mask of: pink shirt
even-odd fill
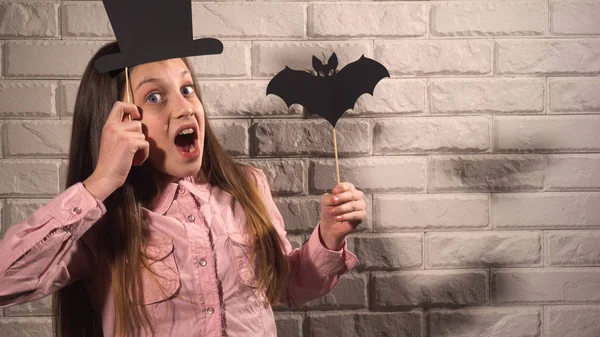
[[[144,271],[144,290],[143,303],[147,308],[157,336],[276,336],[276,327],[271,306],[266,302],[264,294],[256,288],[254,271],[248,261],[252,248],[242,207],[225,191],[207,184],[195,184],[190,177],[169,185],[150,209],[144,209],[152,234],[152,242],[147,248],[147,253],[154,258],[150,268],[158,274],[157,278],[164,291],[159,288],[149,272]],[[94,225],[106,212],[104,205],[96,199],[79,183],[69,188],[36,212],[27,220],[10,228],[0,243],[0,306],[5,307],[41,298],[76,280],[84,279],[95,309],[102,318],[104,335],[111,335],[114,323],[112,295],[109,276],[101,253],[97,248],[97,231],[102,230],[101,222]],[[288,288],[281,300],[284,304],[294,307],[326,294],[336,285],[341,274],[354,267],[357,261],[356,257],[346,249],[345,243],[340,251],[327,250],[321,243],[318,224],[303,248],[293,250],[287,239],[282,218],[274,203],[263,171],[257,171],[259,189],[282,241],[292,267]]]

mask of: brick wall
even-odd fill
[[[318,218],[318,195],[334,185],[331,131],[322,119],[308,118],[301,107],[286,108],[280,98],[264,96],[267,81],[285,65],[308,69],[313,53],[322,58],[324,50],[336,50],[342,66],[364,54],[385,64],[393,76],[379,84],[374,97],[361,97],[356,108],[340,121],[338,130],[342,177],[365,191],[370,218],[348,242],[362,262],[354,272],[347,274],[333,292],[292,312],[279,307],[277,317],[280,336],[395,336],[424,337],[479,336],[600,337],[600,92],[600,4],[598,0],[282,2],[193,2],[195,36],[219,37],[225,44],[224,54],[193,59],[192,65],[200,76],[204,104],[230,154],[265,169],[295,246],[305,240]],[[58,193],[63,185],[71,116],[79,77],[92,54],[114,36],[100,1],[9,1],[0,1],[0,208],[3,232]],[[50,336],[50,300],[0,310],[0,336]]]

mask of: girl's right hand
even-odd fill
[[[148,158],[149,152],[149,144],[146,140],[142,130],[141,115],[136,105],[117,101],[114,105],[103,128],[99,156],[97,165],[91,176],[83,182],[84,185],[89,192],[97,198],[103,201],[117,189],[123,185],[128,175],[132,165],[140,165]],[[133,120],[123,120],[126,114],[130,114]]]

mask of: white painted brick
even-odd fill
[[[303,330],[302,328],[304,319],[304,315],[297,313],[275,313],[275,320],[277,328],[277,336],[303,337]]]
[[[311,233],[320,220],[320,204],[321,196],[309,196],[305,197],[288,197],[276,198],[275,202],[281,214],[285,224],[286,231],[289,233]],[[368,231],[372,230],[371,216],[372,210],[372,196],[365,194],[364,199],[366,204],[367,216],[364,222],[357,227],[356,231]]]
[[[358,60],[363,54],[368,58],[372,53],[372,43],[369,41],[344,41],[340,42],[316,41],[300,41],[286,42],[266,41],[253,43],[253,68],[252,73],[254,77],[271,77],[282,70],[287,66],[296,70],[313,70],[312,63],[312,56],[316,56],[319,60],[329,59],[330,55],[335,52],[339,62],[338,69],[342,69],[347,64]]]
[[[0,120],[0,158],[4,158],[4,134],[6,133],[5,129],[6,129],[4,121]],[[1,217],[0,219],[1,221]]]
[[[427,268],[483,267],[516,266],[535,266],[541,264],[542,242],[540,232],[529,232],[521,231],[517,232],[495,231],[490,232],[426,233],[426,252]]]
[[[412,118],[390,119],[379,119],[375,124],[373,133],[374,139],[374,155],[388,155],[410,153],[451,152],[485,152],[491,148],[490,134],[491,118],[487,117],[445,117],[443,118]]]
[[[6,149],[5,154],[5,158],[14,157],[33,157],[37,158],[46,157],[67,157],[69,151],[71,127],[71,121],[49,120],[21,120],[19,121],[8,121],[5,126]]]
[[[323,156],[334,157],[333,129],[326,120],[320,118],[317,120],[260,120],[254,127],[254,133],[256,148],[256,154],[260,156],[277,156],[300,155]],[[341,119],[336,126],[338,153],[341,156],[371,155],[372,129],[369,120],[361,119]]]
[[[433,194],[413,195],[407,194],[405,195],[375,195],[373,200],[374,206],[374,231],[381,231],[434,230],[487,228],[489,224],[489,196],[485,194]]]
[[[304,161],[299,159],[282,159],[280,160],[248,160],[245,162],[263,170],[267,178],[270,188],[274,195],[284,196],[285,195],[297,195],[306,194],[306,181],[306,165]]]
[[[0,199],[0,239],[2,239],[6,230],[8,229],[9,225],[8,223],[9,221],[7,213],[8,213],[7,209],[5,205],[5,201],[2,199]],[[0,311],[0,317],[2,317],[2,311]]]
[[[498,36],[541,35],[545,33],[547,22],[547,5],[541,2],[521,3],[506,2],[492,3],[474,3],[470,2],[448,3],[441,3],[433,4],[431,13],[432,31],[432,36]]]
[[[56,160],[0,160],[0,196],[13,195],[25,196],[42,194],[49,195],[56,195],[59,191],[59,168],[60,162]]]
[[[600,230],[592,231],[549,231],[545,233],[547,254],[547,265],[584,266],[600,266],[600,234]]]
[[[60,81],[59,86],[59,107],[61,117],[72,117],[76,100],[78,90],[80,82],[78,81]]]
[[[366,309],[368,305],[367,284],[368,286],[368,274],[348,273],[341,276],[339,282],[333,290],[320,298],[307,302],[303,307],[304,309],[313,310],[338,310],[361,309]]]
[[[308,8],[308,36],[312,38],[326,38],[389,37],[403,37],[423,36],[427,34],[427,19],[428,13],[426,4],[416,2],[410,3],[383,3],[354,3],[310,4]]]
[[[545,329],[544,337],[595,337],[600,336],[600,320],[597,318],[600,317],[600,308],[597,306],[546,306],[544,311],[545,315],[544,325]]]
[[[382,270],[409,269],[420,268],[423,264],[423,234],[359,234],[348,238],[348,248],[355,253],[359,261],[358,268],[362,270]]]
[[[248,130],[250,126],[250,120],[210,120],[210,126],[217,137],[221,146],[232,156],[249,156],[249,135]]]
[[[380,272],[372,272],[372,308],[378,310],[384,309],[388,310],[398,308],[412,306],[423,306],[430,307],[455,305],[488,305],[488,275],[486,271],[480,270],[446,270],[440,271],[424,270],[422,271]]]
[[[322,313],[316,312],[308,314],[307,318],[309,333],[307,336],[314,337],[324,336],[331,337],[342,337],[355,336],[359,337],[376,336],[421,336],[422,326],[424,319],[424,313],[419,310],[414,310],[409,312],[392,312],[388,313],[378,312],[338,312]]]
[[[62,4],[61,12],[62,32],[63,37],[96,38],[96,37],[105,38],[114,38],[114,33],[107,14],[102,2],[98,1],[92,2],[66,2]]]
[[[305,3],[268,3],[253,2],[249,3],[192,3],[194,37],[225,37],[248,38],[303,38],[305,30]]]
[[[2,337],[28,337],[32,336],[39,337],[52,337],[53,335],[52,317],[5,317],[0,319],[0,332]]]
[[[492,303],[500,305],[510,304],[545,303],[549,304],[568,303],[600,303],[600,268],[560,268],[528,269],[504,269],[492,270]]]
[[[99,48],[103,46],[105,42],[50,41],[12,41],[6,43],[5,76],[10,77],[76,78],[81,77],[85,68],[89,61]]]
[[[492,194],[492,223],[495,228],[521,228],[552,229],[563,228],[567,229],[593,227],[600,227],[600,193],[582,193],[563,192],[557,193]]]
[[[494,118],[494,126],[495,150],[515,152],[523,151],[550,152],[600,152],[600,116],[540,116],[524,117],[502,116]]]
[[[600,79],[596,78],[548,78],[550,105],[550,113],[578,112],[600,112],[600,97],[598,97],[598,89],[600,86]]]
[[[339,159],[340,173],[340,180],[351,182],[359,189],[366,193],[379,192],[424,191],[425,185],[426,157],[371,157],[369,158],[345,159]],[[337,183],[334,159],[320,159],[318,160],[311,160],[309,173],[310,177],[309,181],[311,193],[321,193],[334,187]]]
[[[590,1],[578,1],[574,2],[560,1],[551,2],[551,29],[553,34],[560,35],[596,35],[600,34],[600,24],[598,24],[598,17],[600,17],[600,3],[592,0]]]
[[[492,154],[486,155],[440,156],[432,156],[431,161],[429,191],[493,191],[516,190],[537,190],[543,187],[545,168],[545,157],[541,155],[505,155]]]
[[[496,67],[496,73],[503,75],[550,75],[573,74],[600,74],[600,40],[575,40],[553,39],[551,40],[497,40],[495,49]]]
[[[382,63],[392,75],[400,76],[449,75],[475,75],[490,74],[492,70],[491,59],[492,48],[490,41],[438,41],[434,40],[420,41],[405,41],[375,41],[375,59]]]
[[[209,117],[238,117],[259,116],[282,115],[299,115],[302,111],[297,105],[293,106],[289,109],[282,99],[273,95],[266,96],[267,81],[204,81],[200,83],[200,91],[202,96],[204,109]]]
[[[14,317],[25,316],[52,316],[52,296],[47,296],[39,300],[6,308],[5,311],[5,316],[7,317],[16,316]]]
[[[548,190],[595,190],[600,189],[600,154],[566,154],[562,155],[548,155],[548,161],[547,186]]]
[[[2,224],[2,228],[0,228],[0,238],[11,226],[26,220],[28,218],[38,209],[47,204],[49,200],[43,199],[8,199],[5,204],[4,214],[4,218]]]
[[[5,2],[0,4],[0,37],[15,37],[19,38],[26,37],[58,37],[58,8],[59,4],[46,2],[42,3]]]
[[[507,308],[497,308],[483,307],[481,308],[473,308],[453,310],[433,310],[429,311],[428,329],[430,337],[452,337],[456,336],[467,337],[478,337],[482,336],[491,337],[503,337],[507,336],[516,337],[540,337],[541,316],[538,308],[515,307]]]
[[[202,79],[207,78],[251,78],[251,42],[245,41],[222,41],[223,45],[223,53],[215,55],[204,55],[191,57],[187,58],[194,73],[197,77]]]
[[[543,79],[437,79],[430,82],[430,104],[432,113],[542,113],[544,109],[544,90],[545,84]]]
[[[57,111],[56,96],[57,86],[56,82],[46,81],[2,81],[0,84],[0,100],[3,104],[0,104],[0,118],[5,117],[52,117],[57,116]]]
[[[385,78],[376,85],[373,95],[367,94],[362,95],[356,102],[354,110],[347,111],[345,115],[370,115],[393,114],[423,114],[426,112],[425,99],[425,80],[402,80]]]

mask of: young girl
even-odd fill
[[[273,201],[263,171],[233,162],[220,146],[210,128],[188,65],[183,58],[143,64],[129,69],[131,88],[126,88],[124,70],[115,77],[98,73],[93,65],[98,57],[118,51],[117,44],[111,43],[100,50],[89,63],[82,78],[75,106],[66,190],[24,222],[11,227],[0,244],[0,306],[9,306],[38,299],[54,292],[55,329],[58,336],[276,336],[276,329],[271,304],[280,303],[297,306],[323,295],[334,287],[340,275],[353,267],[357,259],[346,249],[345,238],[366,216],[363,194],[350,183],[339,184],[321,199],[321,220],[302,249],[292,250],[284,229],[282,218]],[[124,102],[129,94],[135,104]]]

